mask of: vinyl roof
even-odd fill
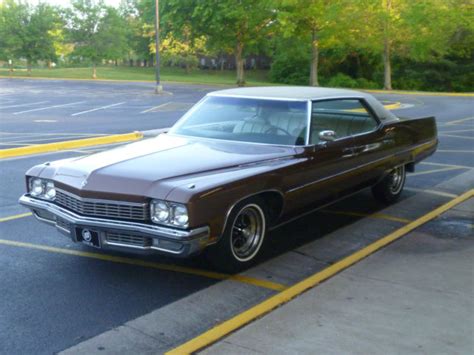
[[[282,99],[305,100],[309,100],[336,97],[366,97],[371,95],[361,92],[352,90],[316,87],[292,86],[272,86],[268,87],[252,87],[228,89],[211,92],[209,95],[214,96],[231,96],[252,97]]]

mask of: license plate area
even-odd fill
[[[96,231],[86,228],[76,228],[76,231],[77,241],[81,242],[89,246],[97,248],[101,248],[100,236],[98,231]]]

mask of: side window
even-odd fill
[[[319,143],[319,134],[321,131],[328,130],[334,131],[336,135],[336,139],[347,137],[375,130],[378,124],[373,116],[358,99],[336,99],[338,100],[316,101],[312,103],[310,144],[315,144]]]

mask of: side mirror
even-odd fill
[[[334,131],[330,130],[324,130],[319,133],[319,140],[325,142],[334,141],[336,138],[336,134]]]

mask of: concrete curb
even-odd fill
[[[132,132],[134,133],[121,134],[90,138],[43,144],[0,150],[0,159],[3,159],[21,156],[38,154],[43,153],[66,150],[94,146],[110,144],[138,140],[143,138],[145,134],[141,132]]]

